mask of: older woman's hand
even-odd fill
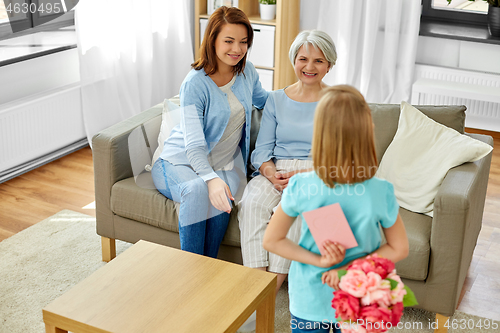
[[[277,176],[281,174],[278,172],[275,173],[275,174],[269,177],[267,177],[270,182],[273,183],[275,189],[279,191],[282,191],[287,187],[289,179],[288,178],[284,179],[278,178]]]
[[[314,169],[310,168],[312,169],[304,169],[296,170],[288,172],[278,172],[276,173],[276,177],[279,179],[288,179],[292,177],[294,175],[300,173],[312,171]]]
[[[293,175],[304,172],[312,171],[314,169],[300,169],[302,170],[298,170],[287,172],[276,172],[273,177],[275,179],[273,180],[268,177],[269,180],[273,183],[275,188],[280,191],[282,191],[287,187],[289,180]]]

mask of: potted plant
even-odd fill
[[[272,20],[275,18],[276,12],[276,0],[259,0],[260,6],[260,15],[262,20]]]
[[[491,35],[496,37],[500,37],[500,0],[483,0],[486,1],[489,5],[487,17],[489,31]],[[450,4],[452,0],[447,0],[448,4]],[[476,1],[474,0],[468,0],[471,1]]]

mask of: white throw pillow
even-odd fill
[[[485,143],[461,134],[455,130],[438,123],[428,117],[411,105],[403,101],[401,105],[401,112],[397,131],[393,140],[383,156],[376,176],[384,179],[394,184],[395,194],[400,206],[411,211],[425,214],[432,216],[435,197],[441,184],[449,169],[467,162],[477,161],[491,152],[492,147]]]
[[[145,169],[148,171],[151,171],[152,167],[161,154],[162,153],[165,140],[169,137],[171,132],[174,127],[180,123],[181,114],[180,109],[178,98],[175,97],[169,100],[165,99],[163,103],[162,120],[159,133],[158,140],[158,146],[153,155],[152,161],[151,165],[146,165]]]

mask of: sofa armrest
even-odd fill
[[[426,282],[431,288],[437,291],[432,302],[442,303],[442,310],[437,312],[446,315],[453,314],[458,302],[462,287],[470,264],[481,226],[492,154],[492,152],[485,157],[475,162],[463,164],[449,170],[439,189],[434,202],[434,210],[431,233],[431,252],[429,272]],[[473,138],[487,143],[493,146],[493,138],[484,135],[468,134]],[[449,301],[454,297],[454,302]]]
[[[113,215],[110,205],[111,188],[117,181],[134,176],[129,151],[129,136],[138,126],[141,130],[146,127],[145,131],[146,135],[142,137],[154,151],[157,145],[157,139],[161,121],[162,104],[161,104],[112,126],[96,134],[92,139],[92,145],[94,169],[95,194],[97,234],[110,238],[114,238]],[[146,124],[147,126],[140,128]]]

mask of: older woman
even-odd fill
[[[255,149],[251,156],[251,163],[261,173],[249,181],[239,205],[239,220],[243,260],[245,266],[278,273],[277,293],[288,272],[290,261],[264,250],[262,244],[264,233],[274,209],[280,202],[283,189],[287,186],[289,180],[294,174],[312,169],[312,162],[310,158],[314,114],[316,106],[326,85],[322,80],[336,62],[337,55],[334,43],[327,33],[316,30],[310,30],[299,33],[290,48],[289,57],[299,81],[283,89],[272,92],[269,96],[264,109]],[[291,228],[288,236],[293,242],[298,242],[300,235],[300,219]]]

